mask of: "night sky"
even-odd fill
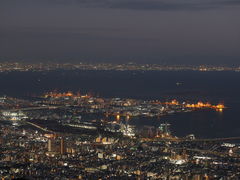
[[[215,64],[240,65],[240,0],[0,0],[0,57],[1,61],[11,60],[46,61],[83,61],[110,62],[119,63],[123,62],[156,63],[181,64]]]

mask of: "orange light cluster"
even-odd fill
[[[179,102],[175,99],[169,102],[165,102],[165,104],[172,105],[179,105]]]
[[[210,108],[213,106],[209,103],[198,102],[197,104],[186,104],[186,107],[191,108]]]
[[[219,104],[215,106],[215,108],[220,109],[224,109],[226,107],[222,104]]]
[[[55,98],[60,97],[72,97],[73,95],[73,93],[71,92],[65,92],[67,93],[63,92],[65,93],[49,92],[51,93],[47,93],[43,96],[47,98],[48,97],[57,97]]]
[[[69,97],[79,97],[86,98],[90,96],[86,95],[82,95],[81,97],[80,93],[74,94],[72,92],[68,91],[68,92],[59,93],[55,92],[51,92],[44,94],[45,99],[46,98],[50,97],[54,98]]]
[[[198,103],[194,104],[189,104],[189,103],[184,105],[183,103],[182,105],[188,108],[211,108],[216,110],[217,111],[222,112],[225,107],[224,104],[221,104],[213,105],[207,102],[208,103],[204,103],[200,101]],[[165,102],[165,104],[170,105],[180,105],[180,103],[175,99],[171,100],[173,101]]]
[[[222,112],[225,107],[223,104],[219,104],[215,106],[212,107],[215,109],[216,109],[216,111]]]
[[[186,104],[185,108],[186,107],[191,108],[211,108],[216,110],[217,111],[221,111],[219,112],[223,111],[223,110],[225,107],[223,104],[213,105],[209,103],[198,102],[197,104]]]
[[[56,138],[56,134],[44,134],[44,137],[51,138]]]

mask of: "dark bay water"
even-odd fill
[[[177,98],[178,100],[195,102],[199,100],[215,103],[223,102],[228,108],[221,113],[210,110],[199,111],[188,113],[175,114],[163,117],[158,120],[151,120],[145,124],[149,124],[151,121],[154,126],[158,123],[167,121],[171,123],[172,132],[178,136],[184,136],[190,133],[194,133],[198,137],[219,137],[240,136],[240,119],[239,115],[240,109],[240,73],[236,72],[206,72],[184,71],[179,72],[155,71],[142,72],[124,71],[52,71],[48,72],[22,72],[0,73],[0,94],[18,97],[27,97],[30,95],[38,95],[51,90],[66,91],[70,90],[75,92],[79,91],[83,93],[90,92],[96,95],[107,97],[123,97],[147,99],[159,99],[161,100]],[[146,123],[141,121],[143,125]],[[175,84],[180,82],[180,85]]]

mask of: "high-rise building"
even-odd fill
[[[64,138],[62,136],[60,144],[60,153],[63,154],[65,153],[65,147],[64,142]]]
[[[170,135],[171,133],[169,129],[170,125],[171,124],[166,123],[162,123],[162,125],[161,123],[159,127],[160,133],[162,133]]]
[[[48,151],[51,152],[52,150],[52,141],[49,137],[48,142]]]

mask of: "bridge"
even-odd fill
[[[34,123],[28,121],[24,121],[25,123],[35,127],[45,132],[50,133],[56,133],[54,131],[50,130],[48,130],[48,129],[38,125]]]
[[[51,109],[56,109],[60,107],[57,106],[37,106],[39,107],[35,107],[21,108],[17,109],[3,110],[0,111],[8,111],[12,112],[19,111],[27,111],[36,110]]]
[[[240,137],[227,137],[223,138],[216,138],[202,139],[187,140],[184,141],[198,142],[215,142],[220,141],[218,142],[227,141],[240,140]]]
[[[179,150],[184,150],[189,151],[196,152],[204,154],[209,154],[222,157],[228,157],[239,158],[240,156],[240,155],[235,153],[229,154],[229,152],[221,152],[209,150],[200,149],[184,148],[185,147],[181,148],[176,148],[172,147],[172,149]]]
[[[233,137],[217,138],[201,139],[193,139],[193,140],[182,138],[169,137],[165,138],[143,138],[140,140],[149,142],[153,141],[151,142],[220,142],[229,141],[240,140],[240,137]]]

